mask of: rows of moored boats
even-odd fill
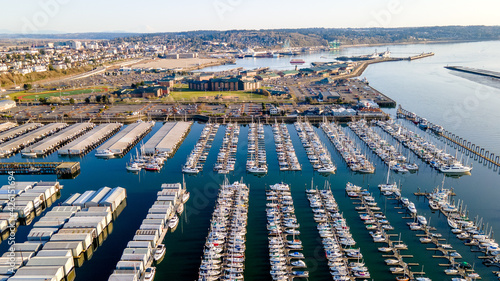
[[[272,127],[277,154],[278,159],[279,163],[280,171],[300,171],[302,168],[299,162],[294,149],[289,132],[285,123],[277,124],[279,123],[273,123]]]
[[[249,125],[248,140],[248,157],[247,161],[246,166],[247,171],[251,173],[261,174],[265,174],[268,170],[264,137],[264,128],[263,124],[258,124],[252,123]]]
[[[279,281],[292,280],[295,278],[308,278],[309,272],[304,270],[306,267],[302,250],[302,242],[298,237],[300,233],[293,202],[290,190],[290,185],[279,183],[272,186],[266,191],[267,199],[266,209],[267,215],[267,227],[269,234],[269,255],[271,267],[270,273],[273,280],[281,280]]]
[[[483,252],[490,258],[486,260],[487,263],[500,265],[500,250],[499,245],[493,237],[493,232],[491,227],[488,231],[488,228],[481,219],[470,220],[468,216],[468,212],[464,206],[463,208],[463,202],[458,202],[457,206],[451,199],[452,190],[441,187],[433,190],[428,196],[430,209],[439,210],[447,216],[447,220],[453,234],[467,245],[478,248],[476,249]]]
[[[198,141],[188,157],[185,164],[182,169],[182,173],[196,174],[203,170],[204,163],[207,159],[209,152],[215,137],[219,127],[219,124],[208,123],[203,129],[200,137]]]
[[[410,280],[410,276],[408,264],[404,262],[402,256],[397,254],[399,251],[408,249],[407,245],[403,243],[400,236],[397,242],[390,240],[390,235],[386,232],[395,229],[390,224],[383,212],[381,212],[374,198],[367,190],[363,190],[362,188],[351,183],[346,183],[346,191],[349,197],[359,199],[361,203],[354,208],[360,213],[359,217],[363,222],[370,235],[375,243],[385,243],[386,246],[377,248],[381,253],[390,253],[394,254],[394,258],[386,259],[385,263],[390,266],[389,270],[394,274],[398,274],[395,280]],[[414,280],[424,281],[431,280],[425,277],[419,277]]]
[[[472,279],[480,277],[479,275],[471,270],[470,265],[464,261],[459,263],[454,260],[462,258],[460,254],[452,248],[451,244],[443,243],[441,241],[442,234],[434,232],[431,232],[431,229],[427,220],[424,216],[418,214],[414,203],[407,198],[400,195],[401,194],[396,192],[392,194],[383,193],[387,196],[392,196],[399,201],[403,208],[405,208],[410,215],[410,216],[416,220],[407,223],[411,231],[422,231],[425,233],[420,235],[419,240],[422,244],[433,243],[436,245],[437,249],[441,251],[443,255],[449,259],[451,263],[450,267],[444,270],[446,275],[461,275],[461,277]],[[459,277],[451,279],[454,281],[461,281],[467,279],[457,278]],[[468,270],[459,270],[459,267],[461,267]],[[424,280],[431,280],[427,278]]]
[[[199,271],[199,281],[224,280],[244,280],[243,276],[245,256],[245,252],[246,230],[248,214],[248,201],[249,189],[244,183],[238,182],[231,184],[226,180],[220,189],[215,208],[212,217],[209,232],[205,245],[204,252]]]
[[[148,155],[144,153],[143,145],[142,147],[141,145],[140,152],[136,151],[136,155],[131,157],[130,161],[126,165],[127,171],[132,172],[138,172],[142,170],[157,172],[161,170],[168,156],[168,153],[157,153],[153,155]]]
[[[240,127],[235,123],[230,123],[226,125],[226,129],[222,145],[219,152],[217,157],[217,161],[214,167],[214,171],[216,171],[220,174],[226,174],[233,170],[236,162],[236,158],[237,146],[239,137]]]
[[[352,140],[341,130],[340,126],[339,126],[334,123],[324,122],[321,123],[321,127],[328,136],[330,140],[334,145],[343,158],[346,162],[350,169],[355,172],[366,173],[374,173],[375,169],[373,165],[360,150],[356,148],[356,146]]]
[[[356,134],[361,139],[372,149],[374,153],[378,155],[391,169],[401,173],[405,173],[409,171],[414,171],[418,170],[418,166],[414,163],[408,162],[406,157],[402,155],[400,151],[383,139],[376,133],[372,130],[365,120],[359,120],[361,121],[347,123],[348,125]]]
[[[317,223],[317,228],[321,237],[323,246],[333,280],[352,280],[352,278],[370,278],[370,274],[364,263],[360,262],[362,255],[359,249],[354,248],[355,244],[346,221],[341,213],[330,189],[328,188],[322,190],[312,189],[305,190],[314,214],[314,219]],[[357,260],[352,262],[348,259]]]
[[[422,137],[416,133],[401,125],[396,123],[392,120],[386,122],[382,121],[376,121],[375,124],[376,124],[389,134],[411,150],[420,158],[436,169],[444,173],[455,174],[460,174],[469,173],[472,169],[472,167],[463,165],[457,158],[437,147],[429,141],[427,141]]]
[[[296,130],[306,151],[309,160],[314,169],[321,173],[334,173],[336,170],[336,166],[334,165],[330,155],[328,151],[320,140],[318,136],[309,122],[296,122],[295,125]]]

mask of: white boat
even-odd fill
[[[144,281],[153,281],[155,276],[156,270],[156,268],[154,267],[147,267],[145,271],[144,272]]]
[[[267,167],[263,166],[259,167],[258,166],[254,166],[250,168],[249,167],[248,172],[253,173],[260,174],[264,174],[268,172],[268,171]]]
[[[471,172],[472,168],[472,167],[465,166],[463,165],[459,162],[456,162],[449,165],[443,166],[438,169],[443,173],[448,174],[466,174]]]
[[[418,217],[417,215],[417,220],[420,224],[424,226],[427,225],[427,221],[425,217],[420,215]]]
[[[154,256],[154,260],[157,261],[162,259],[165,254],[166,250],[166,248],[164,244],[158,244],[158,245],[155,250]]]
[[[177,213],[180,214],[183,212],[184,208],[184,204],[179,204],[176,210]]]
[[[177,227],[179,220],[178,216],[176,215],[174,215],[173,218],[169,219],[168,223],[168,227],[171,229],[175,229]]]
[[[318,169],[317,171],[320,173],[335,173],[336,169],[336,167],[332,165],[328,165]]]
[[[111,151],[106,149],[106,150],[97,151],[95,154],[96,158],[97,157],[109,158],[114,156],[114,153]]]
[[[184,191],[184,194],[182,196],[182,202],[183,204],[187,202],[190,197],[190,193],[186,191]]]
[[[196,168],[187,167],[183,167],[182,170],[183,173],[194,174],[198,174],[199,172],[200,171]]]
[[[127,165],[126,167],[127,171],[136,172],[141,171],[142,168],[141,167],[139,164],[140,163],[133,162],[128,164]]]
[[[25,152],[22,152],[22,157],[36,158],[37,157],[37,153],[32,151],[27,152],[29,151]]]

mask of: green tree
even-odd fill
[[[48,67],[49,71],[54,71],[55,69],[52,64],[49,64]]]
[[[75,104],[75,102],[74,98],[70,98],[69,102],[71,103],[69,104]]]
[[[85,98],[85,103],[88,104],[90,103],[90,98],[88,97]]]
[[[96,95],[96,102],[99,103],[101,102],[102,96],[98,95],[97,97]]]
[[[310,104],[312,100],[311,97],[306,97],[305,100],[306,103]]]
[[[28,90],[32,89],[32,85],[30,84],[24,84],[23,86],[25,90]]]

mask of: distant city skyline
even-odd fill
[[[171,1],[148,0],[139,2],[128,0],[110,0],[106,1],[88,0],[84,1],[68,0],[41,0],[27,6],[25,1],[12,1],[4,2],[0,14],[0,33],[68,33],[91,32],[135,32],[139,33],[158,32],[172,32],[198,30],[264,29],[320,27],[329,28],[398,27],[460,25],[500,25],[500,17],[496,14],[500,7],[500,2],[489,0],[470,1],[460,0],[453,1],[449,0],[438,1],[424,0],[417,1],[403,0],[374,0],[332,1],[318,0],[309,2],[293,0],[277,0],[273,1],[255,0],[215,0],[205,1],[199,0]]]

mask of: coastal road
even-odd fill
[[[61,79],[45,81],[46,82],[40,82],[41,85],[43,85],[55,83],[59,83],[67,81],[71,81],[79,79],[85,78],[102,73],[104,73],[107,69],[111,68],[115,68],[119,66],[126,66],[138,63],[145,59],[137,59],[135,60],[134,60],[112,64],[113,65],[99,67],[91,71],[80,74],[62,78]]]

